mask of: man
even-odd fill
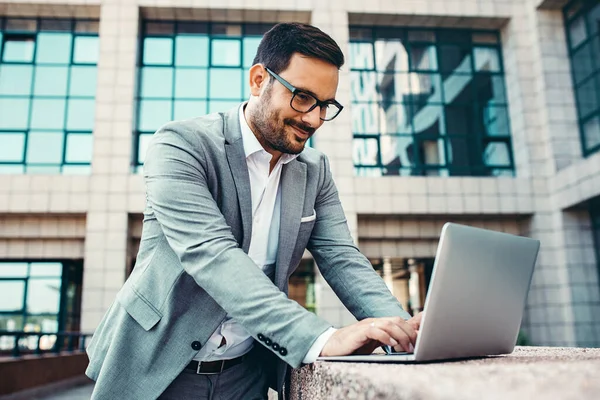
[[[382,344],[412,352],[420,319],[406,313],[352,241],[326,156],[304,144],[325,121],[335,118],[342,108],[334,99],[344,56],[335,41],[314,26],[295,24],[279,24],[264,35],[249,75],[251,100],[228,112],[165,125],[155,135],[147,153],[144,169],[147,197],[142,236],[136,266],[97,329],[88,350],[90,361],[86,374],[96,381],[94,399],[259,399],[266,398],[269,385],[281,393],[288,367],[314,362],[319,355],[344,355],[356,352],[369,353]],[[359,322],[339,330],[287,298],[288,279],[300,261],[305,248],[312,253],[325,279]]]

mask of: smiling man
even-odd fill
[[[353,243],[326,156],[304,145],[322,124],[335,118],[344,108],[335,100],[343,54],[334,40],[314,26],[290,23],[277,25],[264,35],[249,75],[251,99],[233,110],[166,125],[155,134],[147,153],[144,169],[147,199],[141,243],[134,270],[97,329],[88,351],[90,362],[86,374],[96,381],[93,399],[265,399],[269,386],[281,392],[289,367],[315,362],[317,356],[369,353],[382,344],[412,352],[421,318],[407,314]],[[337,330],[287,297],[288,279],[301,260],[304,250],[309,249],[325,279],[359,322]]]

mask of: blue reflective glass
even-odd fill
[[[58,132],[30,131],[28,136],[26,162],[32,164],[42,164],[46,163],[51,164],[59,164],[62,162],[63,152],[63,144],[64,132]]]
[[[253,61],[256,55],[257,50],[261,40],[262,40],[262,37],[247,37],[243,39],[243,67],[250,67],[253,65]]]
[[[10,262],[2,261],[0,264],[0,277],[10,278],[16,278],[21,277],[25,278],[28,274],[28,263],[24,262]]]
[[[2,61],[7,62],[32,62],[34,53],[35,45],[35,39],[32,37],[26,37],[22,38],[16,38],[6,39],[4,45],[3,56]]]
[[[92,99],[69,99],[68,104],[68,112],[66,129],[73,131],[93,131],[95,110],[95,101]]]
[[[35,77],[34,95],[39,96],[65,96],[67,92],[68,74],[68,66],[36,66]]]
[[[3,34],[1,30],[0,32],[0,55],[2,54],[3,40]]]
[[[171,98],[173,93],[173,68],[157,67],[143,67],[141,73],[141,96],[145,98]]]
[[[207,70],[203,69],[177,69],[175,79],[175,98],[207,98]]]
[[[64,164],[62,167],[62,173],[68,175],[87,175],[91,174],[91,166],[89,165],[74,165]]]
[[[599,106],[598,101],[598,89],[600,86],[600,82],[598,82],[598,75],[589,79],[582,84],[576,88],[576,93],[579,115],[582,118],[584,118],[597,110]]]
[[[144,38],[143,61],[144,65],[172,65],[173,40],[170,38],[151,38]]]
[[[249,70],[244,68],[242,81],[243,91],[243,99],[247,99],[249,98],[251,94],[250,89],[250,83]]]
[[[67,137],[65,157],[65,161],[68,163],[90,163],[92,159],[93,145],[93,138],[92,134],[69,134]]]
[[[174,106],[174,120],[180,120],[198,117],[198,116],[205,115],[207,111],[206,106],[206,101],[177,100],[176,99]]]
[[[62,263],[56,262],[32,262],[30,265],[30,270],[29,275],[32,277],[62,277]]]
[[[227,66],[236,67],[241,65],[240,55],[241,57],[241,45],[240,40],[234,39],[213,39],[211,43],[211,50],[212,66]]]
[[[138,129],[144,131],[155,131],[163,125],[171,120],[171,112],[172,102],[169,100],[141,100],[140,103],[139,120]]]
[[[177,66],[198,66],[203,67],[208,66],[209,55],[208,52],[209,40],[207,36],[197,36],[193,35],[187,36],[177,36],[175,40],[176,51],[175,64]]]
[[[43,165],[43,164],[37,165],[39,164],[30,164],[25,166],[25,172],[29,174],[42,174],[46,175],[51,174],[58,174],[61,172],[61,168],[60,164],[51,164],[53,165],[47,164]]]
[[[355,69],[374,69],[375,65],[373,44],[371,43],[357,42],[359,43],[350,43],[349,47],[350,55],[350,68]]]
[[[48,63],[69,64],[71,57],[71,45],[72,35],[69,33],[52,33],[40,32],[37,37],[36,63]]]
[[[501,66],[499,54],[498,49],[494,47],[473,47],[474,64],[476,71],[501,72]]]
[[[594,69],[592,62],[591,48],[592,42],[588,42],[572,54],[572,60],[573,76],[576,84],[579,83],[585,79],[590,76]],[[600,52],[598,48],[597,52]]]
[[[510,166],[510,150],[507,143],[501,142],[492,142],[487,144],[485,148],[483,153],[483,157],[485,165],[496,166]]]
[[[227,101],[211,100],[209,103],[209,108],[208,112],[211,113],[220,112],[224,112],[229,110],[237,106],[239,106],[240,102],[238,101]]]
[[[139,164],[143,164],[148,146],[153,135],[151,134],[140,134],[139,136],[138,147],[138,157],[137,161]]]
[[[509,121],[507,107],[487,107],[483,109],[483,121],[486,131],[487,135],[494,136],[503,135],[501,136],[509,135],[510,133]]]
[[[54,278],[48,279],[36,278],[38,279],[30,279],[28,283],[27,298],[26,304],[28,313],[58,313],[60,304],[60,295],[61,279]]]
[[[583,123],[583,130],[584,144],[585,148],[589,150],[596,149],[600,146],[600,117],[596,116]]]
[[[98,60],[99,50],[99,38],[95,36],[76,36],[74,46],[73,63],[84,64],[96,64]]]
[[[69,92],[69,96],[95,96],[97,84],[97,66],[72,66],[71,69]]]
[[[0,66],[0,95],[29,95],[31,91],[32,77],[33,67],[30,65],[15,65],[5,64]]]
[[[0,162],[22,162],[23,158],[25,141],[25,132],[0,132]]]
[[[34,98],[32,102],[32,112],[30,126],[33,129],[64,129],[65,109],[66,102],[65,99],[54,99]]]
[[[30,101],[29,99],[10,98],[4,98],[0,97],[0,129],[27,129],[29,113]]]
[[[239,99],[242,95],[242,71],[238,69],[227,69],[213,68],[210,72],[210,99]]]
[[[0,164],[0,174],[23,174],[25,171],[24,165],[6,164]]]
[[[423,45],[413,44],[410,48],[410,55],[411,69],[414,70],[427,71],[438,70],[438,64],[436,50],[435,46],[427,44]]]

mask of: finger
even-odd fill
[[[405,330],[403,330],[399,324],[399,322],[392,319],[383,319],[383,318],[374,323],[380,329],[385,331],[390,337],[398,342],[396,346],[392,346],[396,349],[399,345],[404,351],[410,352],[412,347],[411,340],[409,336]]]
[[[399,327],[408,335],[410,343],[414,346],[416,343],[417,334],[416,333],[416,329],[407,321],[400,317],[393,317],[389,318],[383,318],[383,319],[391,321]]]
[[[373,320],[366,328],[365,334],[368,339],[375,340],[383,344],[389,345],[393,347],[397,346],[400,343],[394,338],[384,329],[380,326],[385,322],[382,321],[377,323]]]

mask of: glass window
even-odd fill
[[[188,98],[192,99],[197,98],[207,98],[207,69],[177,69],[175,79],[175,98]]]
[[[95,101],[91,99],[70,99],[68,102],[68,109],[66,129],[72,131],[93,131],[95,109]]]
[[[155,67],[147,67],[142,69],[141,74],[141,95],[145,98],[171,98],[173,89],[173,68]]]
[[[501,46],[498,31],[475,31],[460,29],[435,29],[372,27],[351,27],[350,45],[352,128],[355,137],[354,152],[356,172],[362,175],[435,175],[440,176],[513,174],[508,113],[501,57]],[[485,167],[484,159],[502,160],[491,167]],[[485,147],[480,144],[489,137],[494,137],[494,144]],[[372,53],[375,63],[369,62]]]
[[[13,98],[6,98],[0,97],[0,129],[27,129],[28,125],[29,111],[30,103],[29,99]]]
[[[96,93],[97,79],[97,68],[94,66],[72,66],[71,69],[69,91],[69,96],[77,96],[94,97]]]
[[[33,69],[31,65],[15,65],[5,64],[0,66],[0,96],[5,95],[20,95],[29,96],[31,92],[32,76]]]
[[[20,262],[0,262],[0,277],[7,278],[23,278],[27,277],[28,273],[28,264]]]
[[[600,11],[600,5],[594,1],[584,1],[580,2],[570,1],[563,10],[567,32],[570,60],[580,128],[582,149],[585,157],[600,151],[600,136],[598,124],[600,117],[600,33],[599,29]]]
[[[61,277],[62,273],[62,269],[63,267],[62,263],[50,262],[38,262],[30,264],[30,277]]]
[[[241,70],[235,69],[229,69],[213,68],[210,72],[210,97],[213,99],[224,99],[241,98],[242,94],[242,75]]]
[[[26,160],[28,164],[59,164],[62,162],[63,154],[63,144],[64,132],[41,132],[33,131],[29,133],[27,145],[27,153]]]
[[[66,101],[63,99],[34,98],[32,102],[32,113],[31,117],[30,128],[35,129],[55,129],[59,130],[64,128],[65,110]]]
[[[3,47],[3,53],[2,62],[23,62],[25,63],[32,62],[35,48],[35,39],[30,36],[6,36]]]
[[[175,66],[204,67],[208,66],[208,53],[209,40],[208,36],[177,36],[175,40],[176,48],[176,53]]]
[[[144,35],[138,58],[141,62],[139,78],[140,82],[137,95],[138,105],[135,130],[136,136],[134,147],[137,151],[133,161],[136,171],[144,159],[147,135],[154,132],[169,121],[192,118],[219,111],[225,111],[238,105],[249,97],[248,80],[248,69],[252,64],[258,46],[263,34],[273,25],[263,24],[246,24],[152,21],[142,21],[142,30]]]
[[[501,65],[497,48],[491,47],[475,47],[473,50],[474,60],[474,64],[475,70],[480,71],[496,72],[500,72]]]
[[[70,163],[90,163],[92,159],[93,147],[93,138],[92,134],[71,134],[67,135],[65,162]]]
[[[65,96],[67,92],[68,78],[68,66],[36,66],[35,78],[34,95],[39,96]]]
[[[212,56],[212,66],[229,66],[233,67],[240,66],[241,48],[241,44],[239,40],[213,39],[212,42],[211,52]]]
[[[155,38],[152,37],[144,39],[143,61],[145,65],[172,65],[173,40],[170,38]]]
[[[142,100],[140,106],[139,125],[139,129],[145,131],[155,131],[159,127],[165,124],[171,120],[171,113],[172,101],[168,100]]]
[[[587,149],[596,149],[600,148],[600,117],[595,116],[583,124],[584,144]]]
[[[71,55],[71,45],[72,35],[69,33],[47,33],[43,32],[38,34],[37,38],[36,61],[39,64],[47,63],[60,64],[69,64]]]
[[[64,150],[68,130],[91,135],[94,123],[95,97],[97,82],[98,36],[98,21],[78,20],[60,18],[42,19],[13,18],[0,25],[0,146],[0,173],[61,173],[65,164]],[[89,156],[77,171],[89,170]]]
[[[2,300],[0,302],[0,311],[9,312],[19,311],[23,309],[23,300],[25,289],[25,280],[0,280],[0,293],[3,293]]]
[[[30,279],[29,281],[27,293],[27,310],[28,314],[54,313],[53,314],[58,313],[60,304],[59,301],[60,299],[61,279],[39,279]]]
[[[181,120],[193,118],[203,115],[205,115],[207,111],[205,101],[175,100],[174,119],[177,120]]]
[[[26,134],[22,132],[0,132],[0,163],[5,162],[22,162],[23,158]]]
[[[73,62],[79,64],[96,64],[98,60],[99,50],[99,40],[97,36],[76,36],[75,39]]]
[[[148,146],[152,137],[152,134],[141,134],[140,136],[139,134],[138,149],[138,160],[137,160],[139,164],[143,164]]]

